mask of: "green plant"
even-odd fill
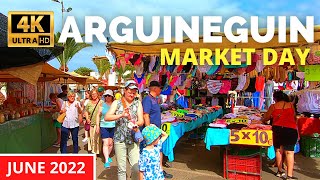
[[[68,71],[68,66],[67,66],[70,61],[74,56],[76,54],[83,49],[92,46],[91,44],[83,43],[76,43],[74,39],[72,38],[67,38],[66,42],[64,43],[58,43],[61,33],[59,32],[57,32],[54,37],[55,43],[56,44],[64,47],[64,51],[62,55],[57,56],[57,58],[60,64],[60,70],[63,70]],[[80,36],[84,38],[84,34]]]
[[[90,72],[93,72],[93,70],[89,68],[85,67],[81,67],[77,68],[74,72],[76,72],[76,73],[81,75],[84,76],[90,76]]]
[[[109,61],[106,57],[102,57],[98,58],[93,58],[93,61],[97,68],[100,76],[100,80],[102,76],[109,71],[112,67]]]

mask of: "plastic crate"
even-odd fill
[[[318,137],[316,137],[302,136],[300,142],[300,146],[302,154],[307,157],[318,158],[320,158],[320,138]]]
[[[261,179],[261,159],[260,154],[258,154],[251,156],[228,155],[228,157],[226,160],[226,154],[224,154],[224,178],[232,179],[245,180],[252,180]],[[228,178],[227,175],[227,170],[228,172]]]

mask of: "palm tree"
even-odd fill
[[[127,65],[123,67],[121,65],[120,68],[116,67],[115,66],[115,71],[117,75],[118,79],[118,85],[120,85],[120,84],[122,80],[122,79],[126,80],[130,78],[132,78],[133,73],[135,69],[134,66],[133,66],[129,64],[127,64]]]
[[[109,73],[109,71],[112,67],[108,59],[104,56],[96,56],[92,58],[92,60],[96,66],[98,70],[100,77],[99,79],[103,79],[101,78],[105,75],[107,76]]]
[[[76,43],[74,39],[72,38],[67,38],[66,42],[64,44],[62,43],[58,43],[61,33],[59,32],[58,31],[55,35],[54,40],[55,38],[55,44],[59,45],[64,47],[64,56],[63,58],[63,54],[57,56],[57,58],[60,64],[60,70],[63,71],[63,70],[68,71],[68,69],[67,65],[73,57],[76,54],[81,50],[87,47],[91,47],[92,46],[91,44],[83,43]],[[84,34],[80,36],[84,38]]]

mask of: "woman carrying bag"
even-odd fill
[[[89,124],[90,124],[89,138],[88,145],[88,151],[90,151],[94,154],[99,155],[102,147],[102,142],[100,134],[98,134],[96,133],[97,125],[96,126],[98,112],[99,108],[101,105],[103,101],[102,101],[98,98],[99,96],[97,89],[93,89],[90,93],[90,99],[85,108],[86,112],[85,113],[86,119],[86,123]]]
[[[127,158],[129,159],[129,163],[131,167],[131,179],[136,180],[139,178],[139,169],[138,165],[139,155],[139,142],[141,139],[137,136],[142,133],[139,131],[138,126],[143,126],[144,122],[143,117],[143,110],[141,102],[139,100],[135,100],[138,88],[136,83],[133,81],[126,81],[125,87],[124,94],[122,98],[113,102],[109,110],[104,118],[107,121],[116,121],[114,136],[114,147],[118,165],[118,180],[126,180],[126,166]]]
[[[65,101],[62,106],[62,110],[60,112],[60,116],[64,116],[64,112],[65,113],[65,117],[62,123],[61,132],[61,143],[60,147],[61,153],[67,153],[67,144],[69,133],[70,132],[71,132],[73,144],[73,153],[78,153],[78,142],[79,122],[79,116],[82,112],[80,102],[76,101],[75,100],[75,93],[70,91],[67,95],[68,101]]]

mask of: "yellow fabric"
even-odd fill
[[[117,100],[121,99],[122,96],[121,93],[116,93],[115,96],[116,101]]]

